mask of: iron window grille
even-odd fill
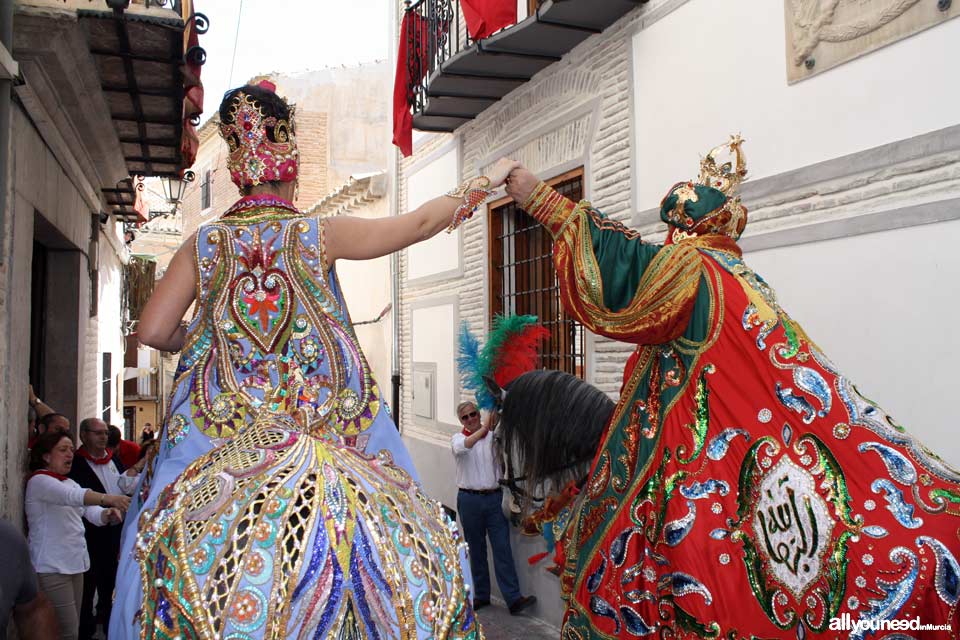
[[[461,12],[460,3],[455,0],[407,0],[405,13],[412,18],[408,31],[399,35],[407,40],[407,58],[406,62],[408,74],[407,100],[414,114],[422,113],[426,107],[429,78],[442,64],[457,54],[473,46],[475,42],[468,34],[466,21]],[[530,15],[535,13],[544,0],[527,0],[527,8]]]
[[[540,367],[565,371],[581,378],[585,378],[585,332],[583,326],[564,311],[560,299],[558,282],[552,259],[552,239],[544,227],[525,213],[512,199],[492,203],[490,210],[490,294],[492,315],[533,314],[550,333],[549,339],[541,345]],[[574,201],[582,200],[583,186],[583,171],[579,169],[548,181],[558,192]]]

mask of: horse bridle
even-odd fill
[[[506,467],[505,471],[507,477],[499,480],[499,484],[505,487],[509,490],[515,501],[519,503],[525,498],[529,498],[530,502],[538,502],[542,503],[546,500],[546,496],[537,496],[520,487],[517,483],[526,480],[526,476],[515,476],[514,471],[511,448],[507,447],[505,452],[506,462]],[[573,462],[558,469],[551,473],[559,473],[590,461],[593,457]],[[577,480],[577,486],[582,486],[590,472]]]

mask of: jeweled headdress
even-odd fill
[[[711,149],[700,162],[700,173],[696,182],[681,182],[673,186],[661,203],[661,219],[675,229],[668,235],[675,241],[685,236],[716,234],[726,235],[736,240],[743,232],[747,219],[747,209],[741,204],[739,196],[731,195],[747,175],[746,162],[741,146],[744,141],[738,136],[731,136],[730,141]],[[732,157],[729,161],[720,162],[723,152]]]
[[[290,182],[297,178],[299,167],[299,156],[294,129],[294,108],[290,107],[289,120],[266,115],[258,99],[240,89],[234,96],[229,111],[231,122],[221,122],[219,126],[220,133],[229,146],[228,167],[232,180],[243,194],[245,188],[273,181]],[[275,93],[275,85],[263,80],[257,86]]]

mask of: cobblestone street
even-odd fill
[[[481,623],[486,640],[529,640],[554,639],[559,638],[559,630],[537,619],[524,614],[511,616],[507,608],[497,604],[493,604],[480,610],[477,615]]]

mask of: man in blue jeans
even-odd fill
[[[473,402],[463,402],[458,406],[457,414],[463,428],[462,432],[454,435],[451,443],[456,462],[458,487],[457,506],[469,552],[470,563],[473,576],[474,610],[480,609],[490,603],[490,581],[487,558],[487,536],[493,551],[494,565],[498,586],[508,605],[511,614],[515,615],[536,602],[535,596],[522,596],[510,546],[509,524],[502,511],[502,492],[499,482],[499,468],[492,431],[498,421],[495,412],[488,415],[485,423],[481,424],[479,411]]]

